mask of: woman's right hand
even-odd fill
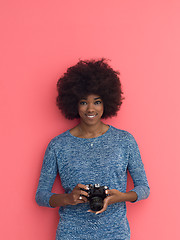
[[[89,190],[87,189],[89,188],[85,185],[81,184],[77,184],[74,189],[73,189],[71,193],[67,194],[66,197],[67,205],[76,205],[80,203],[84,203],[88,201],[87,199],[88,195],[88,193],[87,192],[82,190],[83,189]]]

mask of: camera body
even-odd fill
[[[82,190],[87,192],[88,194],[88,195],[87,199],[89,200],[90,208],[93,211],[98,211],[102,209],[104,204],[104,200],[108,195],[104,192],[108,189],[110,189],[106,186],[101,186],[98,184],[93,185],[91,184],[87,184],[89,185],[85,185],[90,189],[86,190],[82,189]]]

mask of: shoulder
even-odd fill
[[[53,148],[58,148],[59,146],[63,147],[62,146],[67,144],[70,136],[69,131],[69,130],[66,131],[58,135],[51,139],[48,145],[49,146]]]
[[[112,139],[119,141],[120,141],[124,144],[122,145],[125,145],[130,148],[132,148],[132,149],[137,147],[137,143],[133,135],[129,132],[125,130],[119,129],[112,126],[111,127],[111,131],[112,129],[111,133],[112,133],[111,135]]]
[[[139,149],[138,145],[133,135],[129,132],[125,130],[118,129],[114,127],[110,127],[112,128],[112,138],[116,139],[119,143],[120,142],[130,150],[133,151],[137,149]]]
[[[111,127],[112,132],[111,130],[112,134],[112,136],[117,137],[120,139],[126,140],[129,141],[133,141],[135,140],[132,134],[129,132],[125,130],[119,129],[112,126]]]

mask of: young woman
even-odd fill
[[[56,234],[56,240],[85,239],[111,239],[130,240],[130,230],[126,214],[126,201],[135,202],[147,198],[149,194],[149,187],[137,143],[132,135],[126,131],[118,129],[110,125],[104,124],[101,120],[116,115],[122,103],[122,91],[118,72],[114,71],[107,63],[105,59],[100,60],[80,61],[74,66],[70,67],[64,75],[59,80],[57,84],[58,93],[57,100],[57,105],[67,119],[79,118],[79,124],[73,128],[53,138],[50,142],[46,150],[44,158],[36,196],[36,201],[40,206],[55,207],[59,207],[60,220],[58,226]],[[90,210],[88,198],[88,184],[98,184],[101,186],[108,186],[102,209],[98,211]],[[59,173],[62,185],[65,191],[65,194],[56,194],[51,192],[57,173]],[[134,183],[134,188],[130,191],[126,193],[127,175],[127,170],[129,171]]]

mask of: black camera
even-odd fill
[[[102,209],[104,204],[104,200],[108,195],[104,192],[108,189],[110,189],[106,186],[101,186],[98,184],[94,184],[96,185],[88,184],[90,185],[85,185],[90,189],[86,190],[82,189],[82,190],[87,192],[88,194],[88,195],[87,199],[89,200],[90,208],[93,211],[98,211]]]

